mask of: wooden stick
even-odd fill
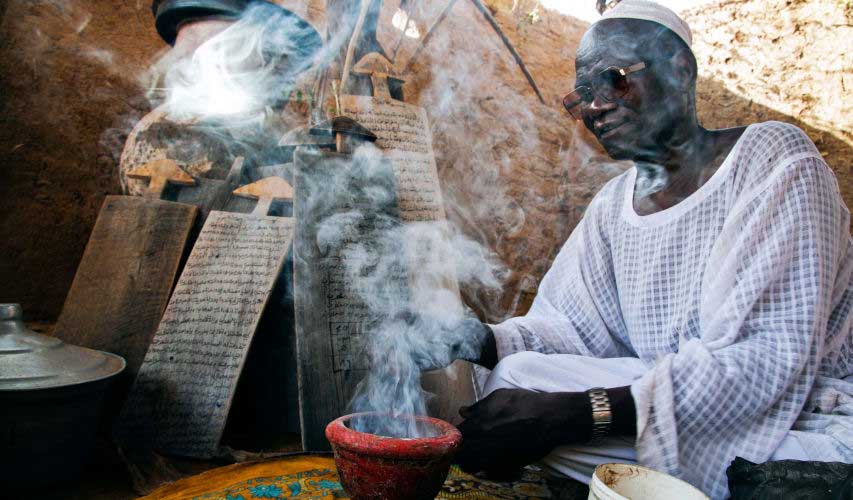
[[[417,48],[408,61],[403,72],[404,75],[410,70],[414,62],[431,38],[437,28],[444,20],[455,4],[457,0],[450,0],[446,6],[433,23],[425,34]]]
[[[539,89],[532,76],[527,69],[523,61],[511,42],[503,32],[496,20],[486,6],[479,0],[471,0],[472,2],[483,15],[498,35],[506,47],[510,52],[536,94],[542,104],[546,104]]]
[[[347,91],[347,85],[354,55],[356,45],[361,33],[369,8],[370,0],[361,0],[360,10],[358,18],[348,45],[343,68],[341,78],[340,92],[343,93]]]
[[[315,81],[314,88],[314,100],[312,103],[311,112],[309,118],[309,126],[322,122],[326,117],[326,102],[326,89],[329,69],[327,68],[318,71],[318,75]],[[337,98],[337,94],[335,92],[335,98]]]

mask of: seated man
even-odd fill
[[[681,477],[716,499],[727,496],[726,469],[737,455],[753,462],[786,459],[853,462],[853,396],[851,323],[853,260],[847,211],[834,176],[809,138],[794,126],[775,121],[716,131],[701,128],[695,113],[696,65],[688,26],[672,12],[649,1],[625,0],[586,31],[575,58],[577,88],[563,100],[568,112],[582,121],[614,159],[634,161],[634,167],[607,183],[597,195],[544,278],[529,314],[490,327],[478,362],[493,369],[485,387],[486,398],[462,410],[464,443],[458,459],[468,470],[507,471],[538,460],[555,471],[588,483],[596,464],[610,462],[638,463]]]

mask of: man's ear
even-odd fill
[[[695,86],[697,74],[697,68],[695,59],[690,51],[685,49],[675,51],[670,59],[670,66],[672,70],[672,75],[676,81],[679,87],[685,90],[690,90]]]

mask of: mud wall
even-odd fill
[[[118,193],[117,158],[112,152],[122,143],[128,124],[148,111],[138,78],[156,52],[165,46],[155,34],[147,2],[99,1],[84,2],[8,0],[0,29],[0,196],[0,302],[14,301],[23,303],[27,317],[51,320],[58,315],[105,194]]]
[[[795,123],[806,131],[836,174],[843,195],[849,206],[853,204],[853,100],[850,96],[853,83],[853,3],[834,0],[731,0],[689,11],[685,16],[694,33],[694,47],[700,71],[698,106],[700,117],[706,126],[719,127],[748,124],[768,120],[779,120]]]

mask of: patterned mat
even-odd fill
[[[341,486],[332,458],[328,456],[299,456],[274,461],[224,467],[174,483],[145,498],[151,500],[170,500],[180,498],[191,498],[200,500],[313,499],[348,499]],[[555,484],[546,482],[545,475],[534,466],[526,469],[518,481],[503,483],[489,481],[464,472],[454,465],[437,499],[455,499],[478,500],[494,499],[499,500],[571,498],[551,493]],[[585,494],[579,491],[575,498],[586,498]]]

